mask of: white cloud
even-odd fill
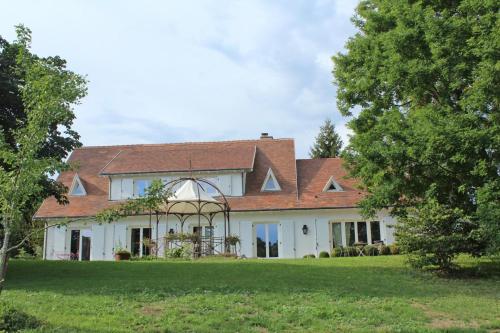
[[[335,105],[335,90],[332,81],[330,56],[341,51],[346,40],[354,31],[350,21],[356,1],[335,0],[257,1],[120,1],[72,1],[0,0],[0,33],[10,40],[14,38],[14,25],[22,22],[33,30],[33,51],[41,55],[59,55],[66,59],[71,69],[89,76],[89,94],[77,108],[76,128],[82,136],[84,144],[106,144],[250,138],[257,138],[260,132],[267,131],[277,137],[295,137],[298,156],[304,157],[324,118],[329,117],[337,123],[339,132],[347,139],[347,132]]]

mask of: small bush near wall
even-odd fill
[[[390,248],[387,246],[383,244],[379,244],[381,245],[378,245],[378,250],[380,255],[390,255],[391,253]]]
[[[319,254],[319,258],[328,258],[330,257],[329,253],[325,251],[321,251]]]
[[[191,244],[187,243],[185,243],[185,244],[179,247],[165,250],[165,257],[168,258],[177,258],[190,259],[192,256],[193,251],[192,246]]]
[[[141,257],[131,257],[131,259],[129,260],[136,261],[150,261],[161,260],[162,258],[157,257],[153,255],[145,255]]]
[[[20,310],[16,309],[4,304],[0,304],[0,332],[16,332],[29,329],[34,329],[40,326],[41,324],[36,318]]]
[[[304,255],[303,258],[315,258],[317,257],[313,254],[306,254],[308,255]]]
[[[36,259],[36,256],[33,255],[27,252],[24,248],[20,248],[17,255],[16,254],[16,259],[24,259],[22,260],[31,259]]]
[[[378,255],[378,248],[376,246],[370,245],[366,245],[365,247],[364,245],[363,251],[364,255],[369,256],[374,256]]]
[[[338,257],[342,256],[342,248],[340,247],[336,247],[332,250],[331,257]]]
[[[343,256],[347,257],[351,256],[355,256],[357,255],[357,251],[356,247],[352,246],[348,246],[343,248]]]
[[[397,244],[393,244],[389,246],[390,250],[390,252],[392,255],[396,255],[400,253],[400,249],[398,245]]]

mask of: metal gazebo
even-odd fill
[[[181,231],[184,231],[184,224],[189,217],[198,216],[199,238],[199,245],[202,241],[201,229],[202,223],[202,218],[206,219],[210,227],[213,227],[213,221],[215,216],[219,214],[223,214],[224,228],[224,232],[223,243],[224,251],[227,251],[226,239],[229,234],[230,211],[230,207],[226,198],[219,188],[214,183],[202,178],[187,177],[177,179],[166,183],[166,188],[173,192],[165,201],[163,207],[167,220],[170,215],[176,216],[181,224]],[[208,195],[204,188],[211,186],[216,192],[215,196]],[[202,253],[201,246],[195,250],[195,255],[203,255],[208,253]],[[213,244],[214,236],[212,232],[209,239]],[[178,187],[178,190],[172,191]]]

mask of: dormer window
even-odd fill
[[[72,196],[84,196],[87,194],[85,189],[78,175],[79,174],[75,174],[72,184],[70,188],[69,194]]]
[[[323,192],[340,192],[344,191],[342,187],[338,184],[332,176],[328,181],[325,186],[323,190]]]
[[[271,168],[270,167],[263,183],[261,190],[262,192],[271,191],[281,191],[281,188]]]
[[[151,180],[147,179],[135,179],[134,182],[134,196],[137,197],[144,197],[146,194],[147,189],[148,189],[151,184]]]
[[[214,196],[219,195],[219,194],[216,188],[210,184],[214,184],[216,187],[219,182],[217,177],[213,177],[211,178],[203,178],[209,183],[201,182],[204,191],[211,196]]]

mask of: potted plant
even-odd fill
[[[117,248],[115,251],[114,258],[115,256],[115,261],[130,260],[131,256],[131,252],[126,249],[122,248]]]

